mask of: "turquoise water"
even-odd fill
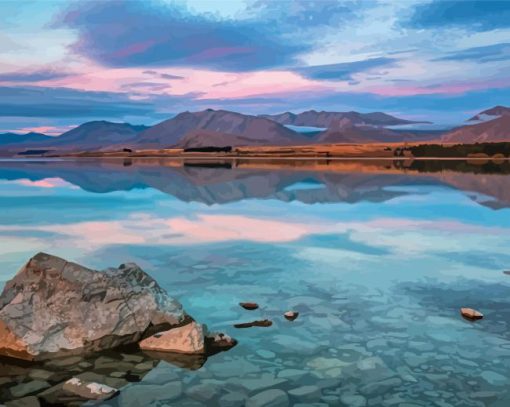
[[[510,268],[510,176],[496,167],[470,166],[463,163],[443,171],[400,170],[392,162],[375,168],[310,170],[293,168],[273,169],[202,165],[172,166],[166,162],[24,161],[0,161],[0,283],[9,280],[23,263],[36,252],[44,251],[99,269],[130,261],[136,262],[174,296],[178,298],[191,315],[211,328],[233,335],[240,343],[232,350],[211,357],[201,369],[189,371],[162,360],[139,382],[128,384],[110,405],[245,405],[285,405],[321,403],[332,406],[510,406],[510,276],[502,272]],[[233,323],[268,317],[275,323],[269,328],[234,329]],[[459,307],[472,307],[484,313],[485,319],[473,324],[460,317]],[[249,312],[236,305],[242,301],[256,301],[261,310]],[[292,309],[301,313],[294,323],[282,319],[282,312]]]

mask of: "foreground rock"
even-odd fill
[[[30,360],[43,359],[61,353],[78,353],[103,350],[136,342],[155,333],[183,325],[193,320],[183,311],[181,304],[169,296],[153,279],[134,264],[123,264],[118,269],[112,268],[99,272],[45,253],[38,253],[6,285],[0,297],[0,355]]]
[[[70,393],[78,395],[84,399],[91,400],[107,400],[113,397],[120,392],[116,389],[106,385],[98,383],[84,381],[78,378],[73,378],[66,381],[63,385],[63,390]]]
[[[483,314],[476,310],[469,308],[461,308],[461,315],[465,318],[471,320],[478,320],[483,319]]]

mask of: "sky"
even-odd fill
[[[510,1],[432,0],[191,0],[187,1],[161,0],[72,1],[60,0],[0,0],[0,131],[38,131],[56,135],[92,119],[152,125],[185,110],[226,109],[251,114],[297,112],[311,109],[334,111],[383,111],[403,118],[444,123],[460,123],[480,111],[496,105],[510,105]]]

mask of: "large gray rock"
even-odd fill
[[[5,286],[0,299],[0,354],[28,360],[36,360],[54,356],[61,353],[79,353],[102,350],[136,342],[155,333],[193,321],[183,310],[181,304],[171,297],[148,275],[136,265],[132,263],[98,272],[45,253],[38,253]]]

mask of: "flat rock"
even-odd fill
[[[241,328],[260,327],[268,327],[272,326],[272,321],[266,319],[264,320],[258,320],[250,322],[234,324],[235,329],[236,328]]]
[[[202,354],[206,352],[205,343],[205,333],[204,326],[195,322],[192,322],[181,327],[174,328],[164,332],[157,333],[141,341],[139,345],[142,350],[162,352],[170,352],[190,354]]]
[[[461,308],[460,312],[463,317],[469,320],[475,321],[473,320],[479,320],[483,318],[483,314],[478,311],[471,308]]]
[[[113,397],[118,394],[118,390],[112,387],[108,386],[104,384],[93,382],[88,382],[75,377],[65,382],[62,387],[64,391],[77,395],[83,399],[92,400],[107,400]]]
[[[53,358],[59,353],[98,351],[138,342],[143,337],[181,325],[190,319],[176,300],[170,297],[155,281],[135,264],[131,263],[99,272],[45,253],[39,253],[28,261],[26,265],[6,284],[0,298],[0,355],[30,360]]]
[[[259,306],[257,303],[253,302],[242,302],[238,304],[243,308],[247,310],[255,310],[259,308]]]
[[[248,399],[246,403],[246,407],[285,407],[289,406],[289,399],[287,394],[282,390],[275,389],[271,389],[262,392]]]

